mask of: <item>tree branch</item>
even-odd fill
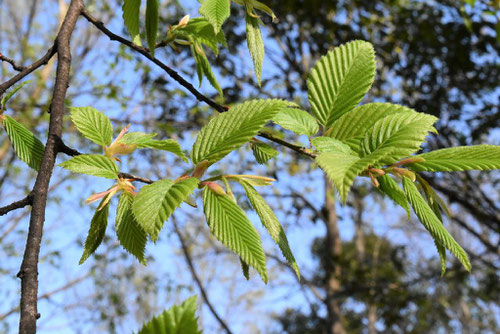
[[[28,66],[23,68],[18,74],[9,80],[1,84],[0,85],[0,97],[9,88],[25,77],[32,72],[42,66],[47,64],[52,57],[54,56],[57,51],[57,46],[55,43],[46,53],[44,56],[32,64]]]
[[[31,192],[24,198],[18,201],[16,201],[10,204],[0,208],[0,216],[2,216],[14,210],[19,209],[32,204],[33,200],[33,196]]]
[[[37,309],[38,281],[38,262],[42,236],[49,185],[59,147],[56,137],[61,137],[62,133],[63,118],[65,111],[65,99],[70,77],[71,60],[70,39],[83,6],[82,0],[72,0],[58,34],[53,48],[39,61],[18,75],[26,75],[42,64],[50,59],[52,53],[57,49],[58,59],[55,84],[53,90],[48,137],[40,169],[33,188],[33,203],[26,246],[21,267],[17,276],[21,279],[21,301],[20,305],[21,313],[19,327],[19,333],[26,334],[36,333],[36,321],[40,316]],[[17,76],[10,80],[14,81]]]
[[[106,35],[112,40],[117,41],[127,46],[133,50],[139,53],[154,63],[165,71],[169,76],[194,95],[198,101],[203,102],[214,108],[217,111],[221,113],[229,110],[227,106],[222,106],[200,92],[190,83],[182,77],[174,70],[150,54],[148,49],[137,45],[130,41],[120,36],[113,33],[105,27],[103,23],[91,15],[87,10],[83,9],[81,14],[98,29]],[[315,155],[302,147],[294,145],[268,134],[260,132],[259,136],[263,137],[276,143],[287,147],[299,153],[315,159]]]
[[[21,72],[22,71],[27,67],[24,66],[20,66],[16,64],[14,60],[4,56],[1,52],[0,54],[0,61],[6,62],[10,64],[14,70]]]
[[[148,49],[137,45],[130,41],[120,36],[113,33],[104,26],[104,23],[95,18],[85,9],[82,10],[82,15],[98,29],[106,35],[112,40],[117,41],[127,46],[133,50],[139,53],[154,63],[165,71],[169,76],[194,95],[199,101],[204,102],[218,111],[223,112],[229,110],[229,108],[218,104],[198,91],[194,86],[183,78],[174,70],[150,54]]]
[[[222,327],[228,334],[232,334],[232,332],[222,318],[220,317],[208,298],[208,296],[203,286],[199,277],[198,276],[190,255],[189,251],[181,233],[173,216],[172,220],[175,230],[175,231],[178,236],[181,243],[182,250],[187,263],[193,278],[198,286],[205,302],[208,307],[213,315]]]

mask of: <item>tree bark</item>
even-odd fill
[[[329,261],[327,264],[326,302],[328,314],[328,334],[345,334],[345,330],[342,321],[342,316],[340,308],[339,301],[336,296],[340,289],[340,278],[341,272],[340,257],[342,253],[342,246],[338,226],[338,218],[335,207],[335,201],[333,193],[333,187],[325,175],[325,206],[327,213],[327,220],[325,221],[326,231],[326,250]]]
[[[58,149],[59,139],[62,134],[62,126],[65,109],[65,99],[70,77],[71,58],[70,45],[70,38],[83,6],[82,0],[72,0],[63,23],[57,36],[55,45],[57,50],[58,60],[55,84],[50,109],[51,113],[49,127],[49,131],[41,166],[32,191],[33,203],[26,246],[21,267],[18,276],[21,280],[21,313],[19,327],[19,333],[36,333],[36,321],[40,316],[37,309],[38,279],[38,262],[44,223],[48,189]]]

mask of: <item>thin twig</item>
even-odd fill
[[[283,146],[287,147],[292,150],[303,155],[305,155],[311,158],[316,158],[316,154],[313,153],[304,147],[299,146],[292,144],[261,131],[261,132],[258,133],[258,136],[265,138]]]
[[[45,55],[31,65],[25,67],[22,71],[12,78],[4,83],[0,84],[0,96],[9,88],[21,80],[29,74],[40,67],[47,64],[52,57],[54,56],[57,51],[57,46],[55,43],[46,53]]]
[[[222,327],[228,334],[232,334],[232,332],[222,318],[220,317],[208,298],[208,296],[199,277],[198,276],[186,244],[181,232],[178,227],[175,219],[172,219],[175,231],[178,236],[181,243],[182,250],[187,263],[193,278],[198,286],[204,300],[213,315]]]
[[[127,173],[119,173],[119,178],[132,179],[132,180],[148,184],[151,184],[155,182],[156,181],[150,180],[152,179],[145,178],[131,174]]]
[[[43,294],[38,297],[39,300],[48,299],[54,295],[58,293],[66,290],[80,283],[86,279],[91,276],[90,272],[85,275],[81,277],[75,279],[69,282],[62,286],[51,291],[47,292]],[[12,314],[19,311],[19,306],[17,306],[12,308],[8,311],[2,314],[0,314],[0,321],[4,320],[6,318]]]
[[[0,216],[2,216],[10,212],[11,211],[25,207],[32,204],[33,200],[33,196],[31,192],[24,198],[20,200],[0,208]]]
[[[100,21],[92,16],[87,10],[83,9],[82,14],[84,17],[98,29],[106,35],[112,40],[117,41],[127,46],[150,60],[161,68],[173,79],[193,94],[199,101],[204,102],[220,112],[225,112],[229,108],[218,104],[198,91],[194,86],[183,78],[174,70],[156,58],[152,56],[146,48],[139,46],[128,40],[120,36],[113,33],[104,26],[103,22]]]
[[[12,67],[15,70],[20,72],[27,68],[24,66],[17,65],[14,60],[9,58],[5,56],[1,53],[0,54],[0,61],[3,61],[9,63]]]

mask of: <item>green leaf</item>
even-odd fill
[[[177,207],[191,195],[198,185],[199,180],[195,178],[185,178],[176,183],[167,179],[158,181],[152,184],[144,186],[137,195],[134,201],[132,209],[136,219],[139,224],[150,236],[153,241],[157,240],[161,229],[165,221],[167,220]]]
[[[308,96],[312,109],[312,113],[321,124],[327,129],[332,125],[334,121],[354,108],[363,98],[366,93],[370,88],[373,82],[375,74],[375,59],[373,47],[370,43],[363,41],[353,41],[335,48],[317,62],[310,74],[307,84],[308,86]]]
[[[262,248],[260,236],[243,211],[228,195],[218,195],[213,192],[206,186],[203,193],[204,210],[211,233],[220,241],[231,250],[240,256],[244,262],[256,269],[262,277],[263,281],[267,283],[267,276],[265,255]]]
[[[211,120],[208,125],[202,128],[195,142],[191,153],[193,162],[195,165],[204,160],[208,160],[211,163],[218,161],[234,150],[238,148],[247,142],[258,133],[267,122],[272,119],[277,112],[283,108],[293,104],[282,100],[270,99],[272,100],[252,100],[234,106],[227,112],[219,115]]]
[[[251,146],[254,156],[259,164],[263,164],[279,154],[273,147],[265,143],[256,141],[252,141],[254,142],[251,142]]]
[[[442,149],[418,155],[415,157],[420,157],[425,159],[425,161],[407,165],[413,170],[418,171],[430,171],[434,172],[443,171],[449,172],[454,171],[479,170],[485,170],[500,169],[500,146],[488,145],[480,145],[476,146],[467,146]]]
[[[79,261],[80,265],[84,263],[97,249],[101,243],[104,237],[107,225],[107,221],[109,212],[109,202],[101,209],[96,210],[93,217],[91,221],[90,227],[87,238],[85,242],[83,255]],[[99,209],[106,198],[106,196],[101,202]]]
[[[337,139],[346,143],[355,151],[359,154],[359,147],[364,136],[373,126],[377,121],[387,116],[400,112],[412,112],[412,110],[408,108],[399,105],[387,103],[370,103],[358,107],[344,114],[333,123],[327,135],[330,137]]]
[[[434,240],[434,243],[438,252],[440,258],[441,268],[441,277],[443,277],[445,275],[446,271],[446,249],[436,240]]]
[[[470,272],[471,266],[467,254],[463,249],[453,238],[444,227],[442,223],[435,214],[431,208],[421,195],[416,186],[410,179],[403,177],[403,187],[406,194],[407,198],[420,221],[429,232],[436,242],[452,252],[462,264],[466,270]]]
[[[226,45],[226,40],[223,31],[220,31],[216,34],[212,25],[209,21],[204,18],[200,17],[201,18],[194,18],[190,19],[187,25],[177,31],[177,36],[188,40],[192,39],[197,42],[203,44],[207,46],[217,55],[219,50],[218,49],[218,44]]]
[[[191,47],[192,49],[192,53],[196,63],[198,77],[200,86],[201,86],[203,77],[205,75],[212,86],[218,91],[221,96],[223,96],[223,92],[215,77],[210,64],[206,56],[205,52],[203,48],[199,43],[195,42]]]
[[[229,17],[230,13],[230,8],[231,0],[205,0],[202,4],[198,12],[205,17],[212,25],[216,34],[218,34],[225,20]]]
[[[311,141],[317,151],[322,152],[339,152],[346,153],[352,155],[353,153],[350,147],[346,144],[336,139],[328,137],[324,137],[320,136],[321,137],[315,137]]]
[[[295,108],[284,108],[278,113],[273,117],[273,122],[277,123],[282,127],[286,129],[294,132],[300,135],[306,135],[310,137],[317,133],[319,131],[319,127],[317,122],[315,118],[310,114],[303,110]]]
[[[247,280],[247,282],[250,278],[249,271],[249,266],[240,256],[240,262],[242,270],[242,272],[244,276]]]
[[[300,272],[297,264],[291,250],[285,233],[275,214],[259,193],[247,182],[243,180],[238,180],[242,185],[251,204],[259,216],[263,225],[279,247],[283,255],[295,272],[300,281]]]
[[[150,321],[148,323],[144,324],[138,334],[201,334],[201,332],[198,328],[196,313],[197,307],[197,300],[196,296],[192,296],[184,301],[181,305],[175,305]]]
[[[337,190],[343,202],[345,203],[351,184],[352,185],[354,178],[370,165],[369,163],[365,164],[367,166],[363,168],[356,168],[359,164],[361,159],[359,157],[343,152],[326,152],[321,154],[315,159],[318,164],[325,172]]]
[[[113,128],[110,120],[105,114],[91,107],[71,107],[71,119],[79,131],[84,136],[99,145],[105,146],[111,143],[113,135]]]
[[[126,27],[129,33],[132,38],[132,42],[137,45],[142,46],[140,37],[139,28],[139,16],[140,10],[141,0],[124,0],[122,8],[123,15],[122,16]]]
[[[69,170],[72,172],[85,174],[112,179],[116,179],[118,177],[119,171],[118,167],[115,162],[111,159],[101,155],[93,155],[86,154],[73,157],[71,159],[59,164],[59,166]]]
[[[0,103],[2,110],[6,110],[5,109],[7,103],[14,94],[16,93],[27,84],[31,82],[31,80],[28,80],[18,85],[10,91],[1,99]]]
[[[138,148],[145,148],[156,149],[166,151],[173,153],[178,156],[186,162],[188,162],[186,155],[182,151],[180,144],[176,141],[172,139],[160,140],[153,139],[156,135],[155,133],[151,134],[144,133],[140,132],[131,132],[125,134],[118,142],[129,145],[137,145]]]
[[[247,43],[250,54],[253,61],[256,76],[259,86],[261,86],[261,78],[262,66],[264,58],[265,52],[264,45],[259,25],[259,19],[255,17],[250,16],[247,11],[245,18],[246,22]]]
[[[389,175],[384,175],[377,178],[379,182],[380,186],[377,188],[386,195],[396,203],[405,209],[408,215],[408,218],[410,218],[410,206],[405,194],[403,190],[399,186],[397,182]]]
[[[147,0],[146,13],[146,34],[148,46],[151,54],[154,58],[154,54],[156,43],[158,29],[159,17],[159,0]]]
[[[387,150],[391,151],[383,157],[377,164],[390,164],[410,155],[420,149],[420,146],[424,141],[429,132],[434,130],[433,125],[437,119],[436,117],[422,113],[412,111],[410,112],[398,112],[385,117],[377,121],[365,135],[360,148],[361,156],[366,156],[377,152],[381,152]]]
[[[122,192],[119,201],[117,209],[115,226],[118,239],[123,248],[138,259],[140,263],[146,265],[145,253],[145,249],[147,241],[147,235],[136,220],[132,211],[132,206],[134,199],[133,195],[127,192]]]
[[[16,121],[9,116],[5,115],[1,116],[4,117],[3,121],[3,125],[18,157],[32,168],[37,171],[40,169],[41,164],[45,148],[38,138],[37,138],[27,129],[21,124]]]

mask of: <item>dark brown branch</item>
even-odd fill
[[[306,149],[306,148],[289,143],[285,141],[275,137],[264,132],[260,132],[259,131],[258,136],[265,138],[283,146],[284,146],[296,152],[314,159],[317,155],[313,153]]]
[[[113,33],[105,27],[102,22],[92,16],[89,12],[84,9],[82,12],[83,16],[98,29],[106,35],[112,40],[117,41],[127,46],[150,60],[165,71],[169,76],[194,95],[199,101],[204,102],[215,109],[220,112],[225,112],[229,108],[218,104],[198,91],[194,86],[183,78],[174,70],[150,54],[149,50],[143,47],[139,46],[128,40],[120,36]]]
[[[19,209],[32,204],[33,200],[33,195],[30,193],[24,198],[20,200],[0,208],[0,216],[2,216],[14,210]]]
[[[0,84],[0,97],[9,88],[21,80],[29,74],[40,67],[47,64],[52,57],[54,56],[57,51],[57,46],[55,43],[46,53],[45,55],[31,65],[24,67],[22,71],[12,78],[4,83]]]
[[[209,300],[207,294],[199,277],[198,276],[189,252],[189,250],[183,237],[181,232],[178,227],[175,219],[172,219],[175,230],[178,236],[181,243],[182,250],[187,263],[193,278],[198,286],[199,289],[206,304],[210,310],[213,315],[222,327],[228,334],[232,334],[232,332],[224,321],[219,315]]]
[[[14,60],[4,56],[1,52],[0,55],[0,61],[6,62],[10,64],[14,70],[21,72],[22,71],[26,69],[26,67],[24,66],[20,66],[16,64]]]
[[[120,178],[131,179],[135,181],[142,182],[142,183],[151,184],[155,182],[156,181],[150,180],[152,179],[145,178],[131,174],[125,173],[120,173],[119,176]]]
[[[83,9],[82,14],[87,20],[111,39],[119,42],[127,46],[150,60],[165,71],[169,76],[194,95],[199,101],[204,102],[216,110],[221,113],[229,110],[228,107],[220,105],[200,92],[190,83],[182,77],[175,71],[150,54],[148,49],[137,45],[130,41],[120,36],[113,33],[105,27],[103,23],[94,17],[87,11]],[[315,159],[315,155],[302,147],[294,145],[268,134],[263,133],[259,133],[260,136],[279,144],[287,147],[297,152]]]
[[[33,201],[26,246],[21,267],[18,276],[21,280],[21,293],[19,333],[24,334],[36,333],[36,321],[40,316],[37,307],[38,283],[38,262],[45,218],[45,214],[49,185],[59,147],[58,141],[54,138],[61,138],[65,105],[66,94],[70,79],[71,58],[70,39],[83,6],[82,0],[72,0],[69,7],[56,39],[55,46],[37,63],[41,64],[49,60],[57,48],[58,60],[55,84],[53,90],[48,137],[40,169],[33,188]],[[36,68],[35,64],[17,75],[26,75]]]

